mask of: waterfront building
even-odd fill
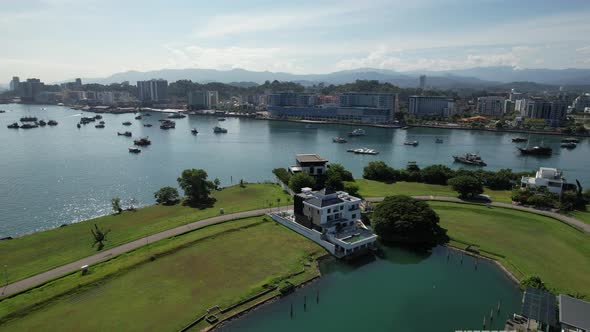
[[[163,101],[168,99],[168,92],[167,94],[168,86],[168,81],[161,79],[153,79],[146,81],[137,81],[138,95],[138,99],[141,101],[146,101],[150,102],[157,101]]]
[[[509,99],[506,99],[505,101],[504,99],[503,112],[505,114],[513,113],[515,110],[515,102],[509,100]]]
[[[86,92],[84,91],[64,91],[63,95],[65,101],[76,102],[78,102],[87,99],[86,96]]]
[[[65,90],[81,90],[82,88],[82,82],[80,78],[76,78],[75,81],[71,82],[67,82],[60,84],[60,87]]]
[[[526,94],[518,92],[514,89],[511,89],[511,91],[509,94],[509,100],[513,102],[515,102],[518,100],[522,99],[526,99]]]
[[[96,97],[95,99],[102,105],[113,105],[115,102],[115,96],[113,92],[111,91],[102,91],[96,93]]]
[[[479,114],[488,116],[497,117],[501,117],[504,113],[504,108],[505,98],[498,96],[488,96],[484,97],[479,97],[477,100],[477,110]]]
[[[34,78],[30,78],[25,81],[19,83],[18,88],[18,94],[21,100],[28,101],[34,101],[36,96],[41,92],[45,91],[45,87],[44,83],[39,80],[41,79]]]
[[[17,76],[13,76],[12,79],[9,84],[9,90],[12,91],[17,91],[19,87],[20,81],[19,77]]]
[[[560,126],[562,122],[566,119],[568,105],[566,101],[558,100],[548,100],[541,98],[530,98],[526,100],[524,111],[521,107],[521,116],[533,119],[544,119],[548,125],[556,127]]]
[[[451,116],[454,110],[454,104],[453,100],[443,96],[409,96],[408,108],[409,114],[414,117],[432,116],[441,117],[446,117]]]
[[[277,106],[281,107],[290,106],[296,106],[305,107],[309,106],[313,107],[316,103],[316,95],[312,94],[302,94],[290,92],[280,92],[276,93],[268,94],[268,106]]]
[[[558,296],[559,310],[559,322],[561,326],[561,331],[568,332],[579,332],[581,331],[586,332],[590,331],[590,303],[582,300],[574,298],[568,295],[561,294]]]
[[[325,174],[326,172],[328,160],[323,158],[316,154],[297,154],[295,160],[296,158],[296,165],[289,167],[289,172],[293,174],[303,172],[315,176]]]
[[[193,91],[188,93],[187,100],[188,98],[188,106],[192,109],[209,109],[217,106],[219,102],[218,95],[218,91]]]
[[[549,192],[554,193],[559,195],[563,192],[567,185],[567,181],[563,176],[561,170],[554,168],[541,167],[536,173],[534,177],[527,177],[523,176],[521,179],[521,189],[527,189],[536,190],[540,188],[546,188]]]
[[[374,247],[378,237],[361,221],[361,199],[342,191],[334,191],[327,188],[319,191],[314,191],[310,188],[302,188],[301,193],[294,195],[294,203],[292,211],[270,214],[274,220],[319,244],[335,256],[339,258],[360,254]]]
[[[582,112],[586,109],[584,108],[590,107],[590,93],[586,93],[581,95],[574,99],[572,106],[574,112]]]

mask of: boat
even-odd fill
[[[105,121],[100,121],[99,124],[105,124]]]
[[[118,137],[119,136],[123,136],[130,137],[132,136],[132,133],[128,131],[126,131],[123,133],[117,132]]]
[[[527,148],[518,148],[522,155],[531,155],[546,156],[550,156],[552,153],[552,148],[544,146],[533,146],[535,147]]]
[[[336,143],[347,143],[347,140],[341,137],[335,137],[334,139],[333,137],[333,142]]]
[[[318,127],[311,124],[306,124],[305,127],[305,129],[318,129]]]
[[[359,136],[364,136],[366,135],[366,131],[363,129],[358,128],[349,133],[348,136],[352,137]]]
[[[435,143],[442,144],[444,142],[443,139],[439,138],[436,138]]]
[[[105,128],[105,125],[103,124],[99,124],[95,125],[95,128],[99,128],[100,129]]]
[[[152,127],[152,124],[145,124],[142,126],[147,127]]]
[[[134,153],[136,154],[141,152],[141,150],[139,148],[132,147],[128,148],[128,149],[130,153]]]
[[[186,117],[186,116],[180,113],[176,113],[169,115],[168,118],[171,119],[181,119]]]
[[[410,128],[409,126],[405,126],[401,127],[401,129],[406,130]]]
[[[221,121],[226,121],[226,118],[219,118],[216,120]]]
[[[104,118],[100,115],[95,115],[94,118],[96,120],[97,120]]]
[[[20,121],[23,122],[34,122],[38,121],[38,118],[36,117],[24,117],[20,118]]]
[[[143,118],[141,117],[143,116],[139,115],[135,117],[136,120],[140,120]]]
[[[191,129],[191,133],[194,135],[198,134],[198,132],[196,128],[192,128],[194,129]]]
[[[528,140],[527,138],[521,137],[514,137],[516,138],[512,138],[512,142],[517,142],[515,143],[523,142],[527,142]]]
[[[216,125],[213,129],[213,132],[216,133],[226,133],[228,132],[227,129],[217,126]]]
[[[130,126],[132,123],[128,121],[121,123],[126,126]]]
[[[572,149],[576,147],[577,147],[577,143],[575,142],[562,142],[560,146],[563,148]]]
[[[413,141],[408,141],[404,142],[404,145],[414,146],[418,146],[419,144],[419,142],[415,140]]]
[[[174,129],[175,127],[175,123],[174,121],[166,120],[161,123],[160,128],[166,130],[170,129]]]
[[[348,149],[347,152],[355,153],[356,154],[360,154],[375,155],[379,154],[379,151],[373,149],[365,148],[358,148],[356,149]]]
[[[30,129],[40,127],[36,124],[26,123],[20,126],[21,129]]]
[[[581,141],[577,138],[573,137],[568,137],[570,138],[565,138],[560,141],[563,143],[578,143]]]
[[[0,113],[5,113],[7,111],[3,110],[0,110]]]
[[[54,120],[50,120],[46,123],[50,126],[54,126],[58,125],[58,122]]]
[[[81,128],[81,124],[79,122],[77,125],[77,128]]]
[[[134,140],[134,145],[141,146],[146,146],[151,145],[151,142],[148,137],[144,137],[137,140]]]
[[[469,165],[482,166],[487,166],[487,165],[481,158],[478,154],[474,153],[466,153],[465,155],[459,156],[453,156],[453,157],[456,163],[457,162]]]
[[[38,123],[39,126],[43,127],[47,125],[47,122],[43,120],[40,120]]]
[[[80,123],[82,124],[86,124],[90,122],[94,122],[96,119],[93,117],[83,117],[80,119]]]
[[[151,116],[151,114],[149,113],[142,113],[143,116]]]
[[[7,126],[7,128],[12,129],[18,129],[20,127],[18,123],[16,122],[13,123]]]

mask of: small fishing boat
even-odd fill
[[[38,121],[38,118],[36,117],[27,117],[29,116],[20,118],[20,121],[23,122],[34,122]]]
[[[20,127],[18,123],[16,122],[13,123],[7,126],[7,128],[12,129],[18,129]]]
[[[95,120],[99,120],[103,118],[101,115],[95,115],[94,118]]]
[[[77,125],[78,130],[80,127],[81,129],[81,125],[79,122]]]
[[[95,125],[95,128],[99,128],[100,129],[105,128],[105,125],[103,124],[99,124]]]
[[[130,153],[134,153],[136,154],[141,152],[141,150],[139,148],[132,147],[128,148],[128,149]]]
[[[54,126],[58,125],[58,122],[54,120],[50,120],[46,123],[50,126]],[[104,125],[104,122],[103,123]]]
[[[139,115],[135,117],[136,120],[140,120],[143,118],[141,117],[143,116]]]
[[[105,124],[105,121],[100,121],[99,124]]]
[[[25,123],[20,126],[21,129],[30,129],[39,127],[36,123],[30,124],[32,123]]]
[[[152,124],[145,124],[142,126],[147,127],[152,127]]]
[[[577,147],[577,143],[575,142],[562,142],[560,146],[563,148],[572,149],[576,147]]]
[[[459,156],[453,156],[453,157],[456,163],[457,162],[469,165],[482,166],[487,166],[487,165],[481,158],[478,154],[474,153],[466,153],[465,155]]]
[[[123,122],[122,125],[129,126],[132,124],[131,122],[127,121],[125,122]]]
[[[160,128],[166,130],[171,129],[175,129],[175,123],[174,121],[166,120],[161,123]]]
[[[39,126],[43,127],[47,125],[47,122],[43,120],[40,120],[38,123]]]
[[[146,146],[151,145],[151,142],[148,137],[144,137],[137,140],[134,140],[134,145],[141,146]]]
[[[331,140],[335,143],[339,143],[341,144],[343,143],[347,143],[347,140],[341,137],[336,137]]]
[[[527,138],[521,137],[514,137],[516,138],[512,138],[512,142],[518,143],[521,142],[527,142],[528,140]]]
[[[128,131],[126,131],[123,133],[117,132],[117,135],[120,136],[132,137],[132,133]]]
[[[193,135],[197,135],[198,133],[197,129],[196,128],[193,128],[192,130],[191,128],[191,132]]]
[[[363,129],[358,128],[349,133],[348,136],[352,137],[359,136],[364,136],[366,135],[366,131]]]
[[[349,152],[357,154],[376,155],[380,152],[374,149],[364,148],[358,148],[356,149],[348,149],[347,152]]]
[[[442,138],[436,138],[435,143],[442,144],[444,142]]]
[[[216,125],[213,129],[213,132],[216,133],[227,133],[228,131],[227,129],[217,126]]]
[[[169,115],[168,118],[171,119],[181,119],[186,117],[186,116],[180,113],[176,113]]]
[[[573,137],[568,137],[570,138],[565,138],[560,141],[563,143],[578,143],[581,141],[577,138]]]
[[[550,156],[552,153],[552,148],[545,146],[534,146],[530,148],[518,148],[522,155],[527,155],[546,156]]]
[[[413,146],[418,146],[419,144],[419,142],[415,140],[411,141],[406,141],[405,140],[404,145]]]
[[[226,121],[226,118],[219,118],[216,120],[221,121]]]

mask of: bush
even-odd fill
[[[467,197],[473,197],[483,193],[484,192],[482,183],[476,178],[472,176],[458,176],[448,180],[448,184],[456,191],[459,193],[460,197],[466,198]]]
[[[352,182],[345,182],[344,185],[343,191],[344,191],[353,196],[360,197],[359,191],[359,187],[356,183]]]
[[[535,194],[529,189],[523,189],[517,188],[512,191],[512,200],[515,202],[522,204],[526,204],[529,198]]]
[[[291,177],[288,184],[290,189],[294,191],[296,193],[300,193],[302,188],[306,187],[313,188],[315,187],[315,179],[307,173],[301,172],[302,173],[297,173],[292,176]]]
[[[446,231],[439,226],[439,217],[426,202],[417,200],[407,196],[387,196],[375,209],[371,217],[371,224],[375,232],[384,242],[431,246],[446,240]]]
[[[342,181],[354,181],[354,179],[352,173],[344,168],[341,164],[340,164],[335,163],[328,166],[327,175],[329,177],[332,175],[338,175]]]
[[[386,164],[382,161],[371,161],[363,170],[363,176],[365,179],[372,180],[389,183],[392,183],[400,179],[401,173]]]
[[[215,184],[211,181],[207,180],[208,175],[206,171],[201,169],[187,169],[182,172],[180,177],[177,180],[179,185],[183,190],[187,198],[186,202],[192,205],[206,205],[211,203],[211,198],[209,197],[211,190],[215,188]]]
[[[421,171],[421,177],[423,182],[430,184],[446,185],[448,180],[449,179],[454,176],[454,172],[448,167],[443,165],[432,165],[425,168]]]
[[[534,194],[527,199],[526,203],[535,207],[536,208],[547,208],[554,207],[556,203],[549,195],[543,194]]]
[[[273,174],[282,182],[285,184],[288,184],[291,176],[287,169],[283,168],[277,168],[272,170]]]
[[[344,184],[339,174],[334,173],[329,175],[328,176],[324,184],[325,188],[329,188],[336,191],[340,191],[344,190]]]
[[[521,281],[521,285],[525,287],[533,287],[542,290],[548,290],[546,286],[539,276],[529,276]]]
[[[169,205],[173,205],[177,202],[179,201],[179,194],[177,189],[173,187],[168,186],[164,187],[163,187],[156,192],[155,191],[154,195],[158,204]]]

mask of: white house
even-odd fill
[[[373,247],[378,237],[361,221],[361,212],[360,207],[361,199],[350,195],[346,192],[338,191],[334,192],[326,189],[318,191],[313,191],[309,188],[303,188],[301,193],[294,196],[294,210],[287,213],[275,214],[271,215],[275,220],[284,225],[307,237],[327,249],[338,258],[359,254]]]
[[[536,173],[534,177],[521,177],[521,188],[523,189],[527,188],[532,189],[537,189],[542,187],[547,188],[548,192],[554,193],[560,195],[563,191],[567,183],[565,179],[563,178],[561,170],[554,168],[541,167]]]
[[[296,165],[289,167],[289,172],[293,174],[301,172],[307,173],[313,176],[320,175],[324,174],[326,171],[328,160],[324,159],[317,154],[296,154]]]

